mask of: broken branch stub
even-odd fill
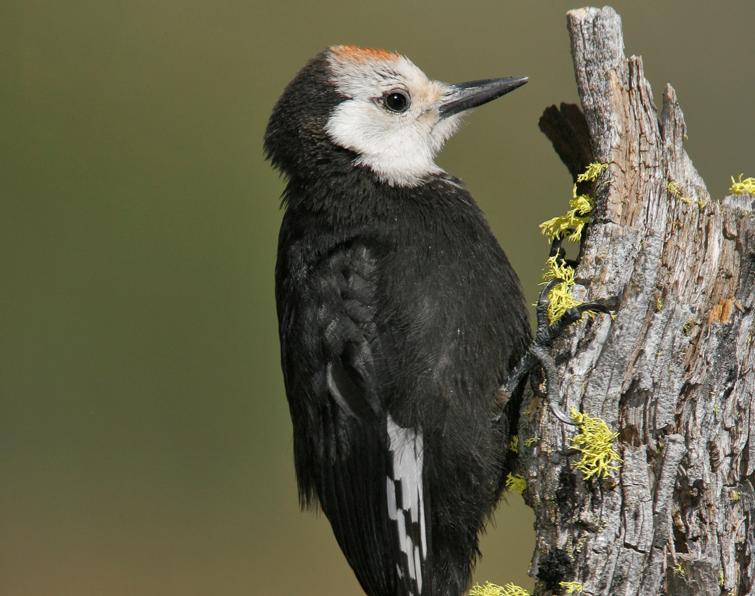
[[[599,316],[575,326],[552,350],[558,364],[558,390],[563,410],[574,408],[602,419],[619,432],[618,445],[623,463],[612,479],[585,481],[574,467],[576,457],[568,442],[576,431],[560,422],[533,395],[524,400],[519,445],[532,445],[519,451],[528,486],[525,496],[536,514],[536,547],[531,570],[540,592],[559,591],[559,582],[578,581],[589,594],[749,594],[755,591],[755,199],[748,194],[713,200],[683,147],[686,125],[673,87],[666,85],[659,114],[639,56],[624,57],[620,17],[612,8],[570,10],[567,20],[582,111],[566,106],[547,110],[540,124],[573,174],[592,160],[609,164],[595,187],[593,220],[582,243],[576,277],[589,300],[618,296],[620,304],[615,317]]]

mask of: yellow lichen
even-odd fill
[[[728,191],[735,195],[746,194],[755,195],[755,178],[751,177],[743,179],[743,174],[740,174],[736,180],[732,175],[731,180],[731,185]]]
[[[568,310],[583,303],[576,299],[573,295],[571,290],[575,284],[574,278],[575,272],[573,268],[566,264],[565,260],[552,256],[547,259],[543,277],[543,283],[547,283],[552,280],[560,280],[550,290],[548,296],[547,316],[551,324],[558,320]],[[584,314],[592,316],[595,312],[587,311]]]
[[[487,581],[482,585],[476,584],[469,592],[469,596],[530,596],[530,593],[525,589],[512,583],[507,583],[504,587]]]
[[[569,581],[563,581],[558,584],[564,591],[565,594],[582,593],[584,589],[583,584],[579,582]]]
[[[524,441],[524,445],[527,447],[531,447],[536,444],[539,439],[538,437],[530,437]]]
[[[518,453],[519,449],[519,436],[517,435],[512,435],[510,440],[509,449],[511,451],[515,453]]]
[[[507,490],[510,490],[519,494],[522,494],[525,489],[526,489],[527,483],[524,477],[520,475],[509,473],[507,476],[505,484]]]
[[[582,455],[580,460],[573,466],[582,473],[585,480],[595,476],[599,478],[605,478],[610,476],[621,467],[622,460],[617,452],[613,447],[613,443],[618,436],[617,432],[612,431],[604,420],[578,411],[575,407],[570,410],[570,416],[579,427],[579,433],[570,440],[570,447],[579,451]]]
[[[564,214],[550,219],[540,224],[540,230],[550,241],[565,238],[573,242],[579,241],[584,228],[590,221],[589,213],[594,209],[594,201],[588,194],[578,194],[577,185],[582,182],[593,181],[609,166],[602,163],[590,163],[584,172],[578,175],[572,190],[572,197],[569,203],[569,210]]]
[[[569,203],[570,209],[563,215],[551,219],[540,224],[540,230],[551,241],[564,238],[576,242],[580,240],[583,229],[590,221],[590,213],[594,207],[594,200],[588,194],[578,194],[577,188],[579,183],[596,180],[609,165],[595,162],[588,165],[585,171],[578,175],[572,190],[572,198]],[[559,260],[555,255],[547,260],[543,279],[545,283],[555,279],[560,281],[549,291],[547,313],[548,319],[551,324],[560,318],[568,310],[582,303],[572,295],[571,290],[574,285],[574,269],[568,266],[563,258]],[[583,314],[594,315],[591,311]]]
[[[731,503],[736,503],[740,501],[741,499],[741,494],[740,492],[736,490],[732,490],[730,493],[730,499]]]
[[[685,195],[682,190],[680,185],[675,181],[669,180],[666,186],[667,191],[674,197],[682,202],[686,204],[692,204],[696,201],[690,197]],[[701,209],[705,203],[701,201],[698,201],[698,206],[702,202]]]
[[[577,183],[588,181],[595,181],[599,176],[608,166],[606,163],[594,162],[588,165],[585,171],[577,176]]]
[[[681,562],[679,562],[673,567],[673,571],[675,575],[677,575],[681,577],[686,577],[686,572]]]

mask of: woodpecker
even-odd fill
[[[467,587],[478,552],[478,536],[498,501],[503,486],[510,432],[517,416],[515,399],[503,404],[497,391],[530,345],[530,326],[518,278],[481,212],[461,181],[437,166],[433,158],[457,129],[463,113],[526,84],[526,77],[510,77],[449,84],[430,79],[405,56],[387,51],[340,45],[323,50],[301,69],[276,102],[264,137],[266,156],[287,179],[276,269],[276,294],[283,374],[293,427],[294,457],[301,507],[321,507],[343,552],[364,591],[371,596],[461,595]]]

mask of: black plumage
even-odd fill
[[[511,424],[516,415],[514,402],[497,423],[496,391],[525,350],[530,337],[526,310],[517,277],[479,209],[459,180],[436,171],[414,186],[388,185],[367,167],[355,166],[356,153],[333,143],[325,129],[329,116],[343,99],[334,86],[325,51],[308,64],[289,85],[273,111],[264,141],[268,157],[289,179],[284,194],[285,213],[279,235],[276,287],[283,371],[294,431],[294,456],[302,505],[320,505],[330,521],[336,538],[365,592],[376,596],[461,594],[467,586],[477,552],[478,533],[500,497]]]

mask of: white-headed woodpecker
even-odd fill
[[[275,106],[265,134],[266,155],[287,178],[276,272],[276,291],[283,371],[293,426],[295,464],[302,505],[320,505],[332,525],[336,539],[364,590],[371,596],[460,595],[467,586],[478,551],[478,535],[501,494],[511,425],[516,416],[514,399],[502,407],[496,392],[528,347],[530,336],[527,311],[516,275],[464,184],[435,165],[434,157],[458,126],[461,113],[524,85],[526,77],[511,77],[452,84],[431,80],[406,57],[392,52],[336,45],[315,56],[290,82]]]

